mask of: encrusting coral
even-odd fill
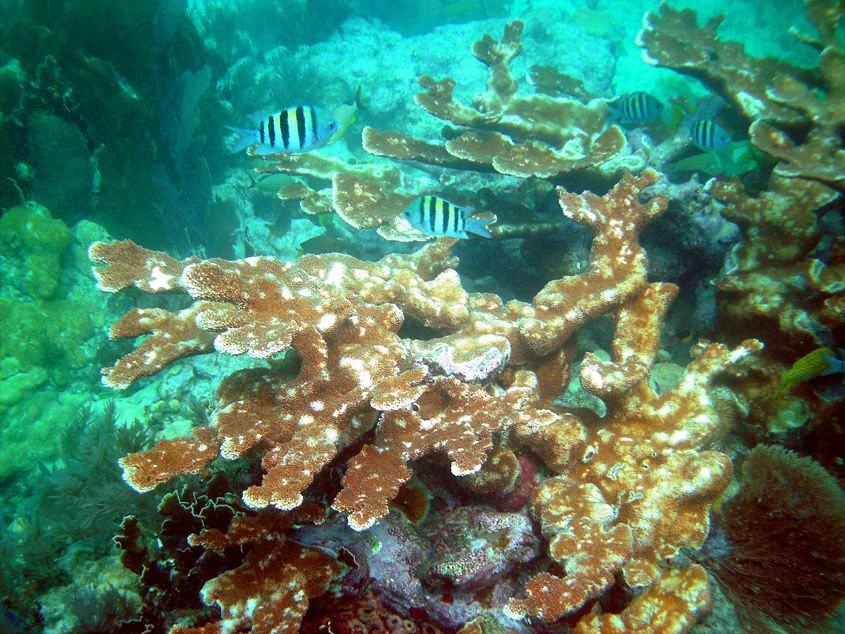
[[[512,600],[504,611],[512,617],[553,622],[599,596],[619,571],[627,585],[647,594],[637,601],[667,611],[666,619],[693,623],[709,602],[696,570],[663,572],[680,548],[700,546],[708,532],[708,508],[728,484],[731,468],[727,455],[705,449],[719,425],[707,391],[712,377],[760,346],[748,340],[732,351],[719,344],[702,344],[678,387],[658,397],[645,380],[656,356],[659,327],[676,287],[646,282],[647,257],[637,241],[640,229],[666,208],[661,197],[641,202],[642,192],[658,175],[649,170],[639,177],[627,175],[603,197],[558,191],[563,214],[596,231],[586,271],[551,282],[529,303],[463,291],[450,251],[454,240],[440,239],[408,256],[391,255],[373,263],[338,254],[306,256],[287,264],[265,256],[236,261],[177,259],[124,242],[92,244],[90,254],[101,289],[113,292],[132,286],[150,292],[182,292],[195,302],[177,313],[156,309],[135,311],[115,324],[114,337],[152,333],[136,350],[102,372],[105,384],[121,388],[179,358],[214,351],[263,359],[294,349],[302,363],[295,377],[282,369],[244,369],[224,379],[217,392],[217,408],[210,426],[195,428],[192,437],[161,441],[151,450],[122,458],[125,481],[143,492],[182,473],[197,473],[217,457],[262,457],[263,479],[243,492],[243,504],[264,513],[298,508],[317,474],[342,453],[348,467],[333,505],[355,530],[365,530],[388,513],[388,505],[412,474],[410,463],[429,454],[445,454],[456,477],[479,473],[502,437],[510,446],[535,452],[557,475],[537,488],[530,506],[551,542],[549,555],[567,570],[564,578],[542,571],[526,584],[527,598]],[[573,413],[561,411],[550,402],[568,383],[572,358],[569,337],[587,323],[607,313],[616,317],[617,328],[610,363],[589,357],[581,369],[586,388],[606,398],[611,412],[598,429],[589,428]],[[424,343],[403,337],[399,329],[406,319],[442,334]],[[228,605],[238,605],[229,588],[207,591]],[[697,596],[689,605],[677,600],[685,591]]]

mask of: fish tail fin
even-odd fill
[[[487,229],[488,225],[496,221],[495,215],[494,217],[482,218],[468,218],[465,227],[465,231],[487,238],[492,238],[493,236],[491,232]]]
[[[622,118],[620,104],[622,97],[618,96],[605,101],[607,108],[607,124],[620,123]]]
[[[229,152],[234,154],[241,152],[257,142],[254,138],[254,131],[250,129],[240,128],[229,126],[224,126],[229,130],[234,133],[235,136],[226,144]]]
[[[356,107],[362,110],[369,110],[369,102],[365,99],[363,85],[359,84],[356,91],[354,103],[355,102]]]

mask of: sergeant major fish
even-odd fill
[[[318,108],[306,105],[286,108],[279,113],[261,118],[256,128],[248,129],[228,127],[239,136],[230,147],[231,153],[239,152],[253,145],[259,145],[256,154],[267,154],[276,152],[289,153],[304,153],[321,147],[327,143],[339,126],[338,120]]]
[[[712,120],[708,119],[699,119],[693,121],[690,125],[689,130],[693,143],[697,148],[704,152],[717,151],[727,146],[732,140],[728,132]]]
[[[400,215],[415,228],[429,235],[441,237],[468,238],[468,232],[484,237],[489,238],[493,236],[486,228],[488,224],[494,222],[495,218],[471,218],[472,212],[438,197],[430,195],[423,195],[414,199]]]
[[[635,92],[617,98],[607,103],[612,119],[625,123],[643,123],[657,118],[663,110],[664,106],[658,99],[645,92]]]

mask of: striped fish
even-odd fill
[[[657,118],[661,113],[664,107],[660,101],[648,93],[642,92],[635,92],[620,97],[607,103],[613,119],[624,123],[643,123]]]
[[[230,146],[230,152],[239,152],[253,145],[259,146],[254,154],[287,153],[299,153],[311,151],[325,145],[339,127],[338,121],[320,109],[308,105],[286,108],[279,113],[262,117],[255,128],[249,129],[228,127],[238,135]]]
[[[784,390],[789,390],[795,385],[808,381],[820,376],[827,376],[833,374],[845,372],[845,363],[842,350],[835,351],[827,347],[821,347],[796,360],[790,369],[781,374],[781,382],[774,395],[779,396]]]
[[[831,348],[823,347],[815,350],[795,361],[791,368],[781,375],[781,382],[791,384],[806,381],[819,376],[824,376],[845,371],[845,364]]]
[[[471,212],[465,209],[436,196],[428,195],[423,195],[414,199],[405,209],[402,213],[402,217],[415,228],[429,235],[441,237],[468,238],[468,233],[472,233],[489,238],[493,236],[485,227],[496,219],[492,218],[471,218]]]
[[[717,151],[728,145],[732,140],[727,131],[710,119],[701,119],[693,121],[690,125],[689,131],[694,145],[703,152]]]

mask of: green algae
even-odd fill
[[[5,259],[3,294],[0,298],[0,413],[4,422],[0,426],[0,479],[56,458],[59,452],[57,436],[81,405],[90,399],[90,388],[95,384],[96,374],[91,365],[92,352],[87,344],[104,321],[104,316],[96,303],[88,298],[88,292],[94,293],[94,283],[88,274],[81,275],[80,253],[86,245],[77,243],[88,234],[79,231],[76,237],[62,220],[53,218],[47,207],[29,201],[10,210],[0,218],[0,257]]]
[[[33,298],[49,298],[56,294],[59,282],[61,255],[70,242],[72,235],[65,223],[58,219],[54,219],[47,208],[33,202],[28,202],[11,209],[0,218],[0,243],[10,244],[21,251],[26,261],[26,286]]]

